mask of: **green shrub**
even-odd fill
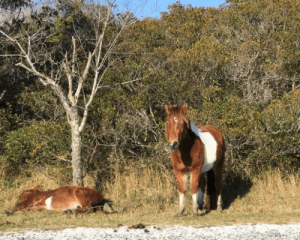
[[[65,159],[69,158],[70,150],[70,133],[69,126],[65,124],[52,122],[43,122],[45,121],[40,122],[34,121],[30,126],[26,126],[10,132],[7,134],[4,145],[5,155],[9,160],[11,167],[17,167],[24,163],[31,164],[54,164],[57,159]]]

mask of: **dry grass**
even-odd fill
[[[176,198],[177,200],[177,192],[172,173],[169,172],[151,168],[144,168],[140,169],[130,169],[123,172],[116,170],[115,173],[115,177],[113,182],[107,182],[105,185],[105,195],[114,201],[118,210],[122,212],[133,211],[140,208],[146,211],[154,210],[153,207],[158,211],[163,210],[167,206],[173,203]]]
[[[252,180],[253,186],[245,197],[236,199],[236,201],[230,207],[229,211],[239,212],[260,213],[274,213],[287,212],[291,213],[297,211],[300,206],[298,199],[300,198],[300,184],[299,180],[296,176],[292,175],[287,176],[283,177],[279,169],[271,171],[264,172],[258,177],[257,177]]]
[[[105,197],[111,199],[115,202],[115,206],[121,213],[108,215],[103,213],[72,215],[67,215],[60,213],[46,211],[32,212],[24,212],[16,214],[12,216],[7,216],[2,212],[12,208],[20,193],[26,189],[41,185],[43,189],[53,189],[58,187],[61,183],[57,177],[51,177],[55,170],[50,169],[47,174],[33,173],[31,178],[21,184],[21,186],[0,190],[0,230],[14,230],[30,228],[57,229],[67,227],[87,226],[88,227],[102,227],[107,226],[116,227],[120,224],[129,226],[141,222],[145,224],[164,225],[182,224],[183,225],[191,224],[205,226],[222,225],[238,223],[256,223],[260,222],[275,223],[298,222],[300,214],[300,204],[298,200],[300,196],[300,183],[298,178],[293,175],[284,178],[278,170],[262,173],[260,177],[252,178],[252,186],[242,197],[232,198],[228,208],[222,213],[214,211],[196,218],[191,216],[191,198],[189,195],[187,201],[187,216],[180,218],[176,218],[175,215],[178,205],[178,198],[176,186],[172,172],[165,170],[149,168],[133,169],[128,169],[121,172],[116,167],[114,181],[104,183],[103,190]],[[94,177],[88,176],[85,180],[85,185],[88,187],[95,187]],[[230,189],[225,194],[230,195]],[[229,196],[224,196],[224,201],[229,201],[225,199]]]

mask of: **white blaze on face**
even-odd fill
[[[193,123],[190,123],[191,129],[201,140],[203,142],[204,146],[205,153],[204,154],[204,164],[201,170],[202,173],[205,172],[209,171],[213,166],[217,158],[217,147],[218,145],[215,139],[212,135],[211,133],[203,131],[202,130],[197,128]]]
[[[47,207],[47,210],[51,210],[51,208],[52,196],[48,198],[47,198],[45,202]]]

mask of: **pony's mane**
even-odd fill
[[[179,110],[181,110],[181,107],[177,106],[173,105],[175,106],[172,106],[172,109],[170,111],[170,115],[178,115],[183,114],[183,112]]]

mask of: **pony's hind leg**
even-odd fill
[[[207,206],[207,211],[209,211],[216,208],[217,197],[216,193],[215,180],[215,175],[213,170],[209,170],[207,173],[207,201],[206,208]]]
[[[202,173],[199,179],[199,193],[197,202],[198,204],[198,209],[202,210],[204,207],[204,197],[206,188],[206,184],[205,173]]]
[[[222,154],[219,160],[215,166],[214,166],[213,170],[215,181],[214,183],[215,187],[216,200],[217,210],[221,212],[223,210],[222,203],[222,198],[221,194],[222,186],[222,173],[224,162],[224,158],[225,158],[224,154],[225,154],[224,146],[223,145]]]
[[[222,203],[222,200],[221,193],[218,195],[217,210],[221,212],[223,211]]]
[[[215,185],[217,200],[217,210],[221,212],[223,210],[222,205],[222,198],[221,194],[222,184],[222,169],[218,170],[216,170],[215,173]]]

